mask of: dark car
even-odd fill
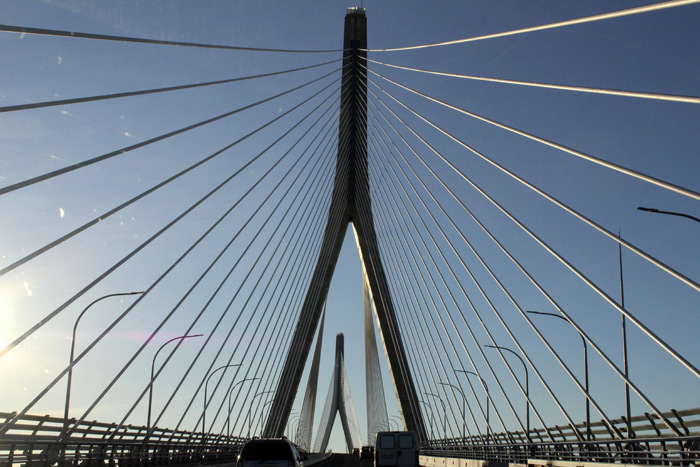
[[[299,453],[296,448],[289,440],[283,438],[281,439],[255,439],[247,442],[243,447],[238,457],[237,467],[303,467],[304,455]]]
[[[374,454],[374,446],[363,446],[361,450],[360,457],[360,459],[372,459]]]

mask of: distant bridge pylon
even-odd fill
[[[328,443],[335,419],[336,413],[340,415],[342,425],[349,453],[355,448],[360,448],[362,444],[358,420],[350,392],[344,361],[344,336],[341,332],[336,335],[336,347],[333,373],[330,386],[316,441],[314,452],[325,452],[328,447]]]

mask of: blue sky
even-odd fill
[[[402,52],[369,52],[372,59],[419,68],[508,79],[696,96],[700,96],[697,23],[700,7],[693,5],[606,21],[465,44]],[[431,96],[561,144],[699,192],[699,105],[566,92],[438,77],[373,65],[370,69]],[[605,227],[692,279],[700,278],[698,226],[690,220],[635,211],[640,204],[699,216],[697,201],[656,188],[457,114],[371,77],[375,82],[433,122]],[[285,54],[197,49],[0,33],[3,68],[0,106],[215,80],[287,69],[339,58],[339,54]],[[322,85],[338,79],[337,64],[289,75],[186,91],[2,114],[0,129],[0,187],[141,141],[247,104],[336,70]],[[78,1],[0,1],[4,24],[202,43],[293,49],[340,49],[346,4],[331,2],[130,1],[106,4]],[[306,89],[203,128],[0,197],[0,264],[4,267],[254,129],[313,94]],[[197,170],[0,279],[0,342],[5,346],[189,206],[312,109],[308,106]],[[151,281],[271,165],[265,158],[246,169],[246,180],[236,180],[1,360],[3,411],[20,410],[66,366],[71,323],[91,300],[114,291],[139,290]],[[516,29],[642,5],[649,2],[553,1],[523,2],[366,2],[369,48],[387,48],[439,42]],[[617,246],[395,106],[431,144],[616,300],[619,296]],[[80,415],[103,389],[98,382],[114,372],[140,343],[272,188],[270,182],[253,191],[235,214],[157,288],[76,368],[72,416]],[[599,344],[620,363],[619,314],[583,286],[423,146],[420,152],[458,195],[485,222]],[[698,293],[624,251],[626,307],[698,367]],[[362,347],[361,270],[352,235],[347,235],[329,294],[318,412],[324,402],[337,332],[345,332],[347,364],[361,427],[365,430],[363,358],[356,358]],[[155,346],[182,332],[253,235],[247,230],[213,273],[190,298],[88,419],[119,420],[144,387]],[[662,410],[698,407],[699,382],[633,328],[629,337],[631,374]],[[525,308],[554,312],[432,178],[416,165],[432,192]],[[478,270],[494,300],[551,381],[561,385],[560,396],[577,421],[582,420],[582,399],[510,304]],[[591,356],[592,392],[612,418],[621,415],[622,385],[598,357]],[[577,375],[581,372],[580,345],[574,331],[544,319],[536,321]],[[104,302],[82,321],[79,336],[84,346],[133,300]],[[244,277],[238,271],[193,332],[205,333]],[[531,374],[531,395],[547,422],[562,424],[561,415]],[[393,187],[378,175],[384,155],[370,151],[376,213]],[[29,413],[62,413],[64,386],[62,380]],[[390,251],[386,239],[404,227],[385,224],[386,216],[378,224],[382,252]],[[478,304],[502,345],[510,343],[481,299]],[[517,407],[523,402],[501,362],[499,372]],[[169,365],[155,388],[176,384],[177,365]],[[175,354],[183,363],[194,357],[196,339],[191,339]],[[159,424],[174,427],[184,407],[176,403]],[[146,421],[143,401],[127,421],[136,425]],[[235,337],[244,349],[258,343],[247,334]],[[499,399],[506,425],[515,430],[514,418]],[[437,210],[432,210],[454,242],[460,242]],[[337,425],[330,447],[344,449]],[[198,414],[191,413],[182,427],[192,429]],[[388,396],[389,414],[399,414],[395,401]],[[331,163],[319,171],[327,182]],[[635,398],[633,412],[647,409]],[[462,243],[458,250],[476,264]],[[471,314],[463,299],[456,308]],[[442,252],[450,249],[444,240],[438,240]],[[480,297],[472,285],[465,285],[471,295]],[[381,145],[373,129],[369,140]],[[394,394],[387,376],[386,395]],[[406,136],[417,149],[421,142]]]

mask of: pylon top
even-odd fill
[[[366,9],[361,7],[348,7],[346,12],[348,15],[353,14],[358,14],[364,16],[366,15]]]

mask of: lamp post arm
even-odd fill
[[[426,394],[436,398],[439,400],[443,408],[443,436],[447,437],[446,430],[446,421],[447,415],[446,410],[446,406],[444,402],[438,395],[431,393],[426,393]]]
[[[72,333],[69,363],[69,367],[67,379],[67,386],[66,399],[64,411],[64,432],[67,431],[68,420],[69,414],[70,396],[72,380],[72,374],[75,349],[75,343],[77,328],[79,322],[88,309],[98,302],[104,299],[117,296],[122,296],[144,294],[146,291],[135,291],[133,292],[128,292],[116,293],[105,295],[96,299],[86,306],[79,315],[74,324]]]
[[[229,437],[230,437],[230,416],[232,409],[232,404],[231,399],[233,391],[237,386],[247,381],[257,380],[261,378],[247,378],[235,383],[228,393],[228,412],[227,425]]]
[[[511,353],[517,357],[522,364],[524,368],[525,372],[525,379],[526,409],[526,418],[527,432],[526,436],[529,443],[531,439],[530,436],[530,420],[529,413],[530,409],[529,386],[529,376],[527,367],[523,359],[514,351],[508,348],[494,345],[484,345],[487,347],[494,348],[500,350],[505,350]]]
[[[462,434],[462,438],[466,437],[465,436],[466,420],[466,398],[462,390],[458,387],[450,383],[439,382],[438,384],[445,386],[445,385],[449,386],[454,389],[458,390],[462,397],[462,409],[461,414],[463,422]],[[471,412],[471,407],[470,410]]]
[[[583,333],[578,331],[578,329],[569,320],[562,316],[554,313],[536,311],[532,310],[526,310],[527,313],[543,315],[555,317],[563,320],[573,327],[578,333],[581,338],[583,346],[584,364],[585,403],[586,421],[586,438],[589,442],[591,440],[590,419],[590,406],[588,360],[587,343]],[[621,245],[617,245],[620,249],[621,253]]]
[[[260,418],[260,425],[262,429],[262,421],[264,412],[264,408],[274,400],[270,400],[266,402],[265,402],[260,410],[260,415],[259,420]],[[256,431],[257,429],[257,424],[256,426]]]
[[[161,346],[155,354],[153,360],[152,359],[151,380],[151,387],[153,380],[154,376],[154,372],[155,362],[160,351],[168,344],[176,340],[183,340],[187,338],[200,337],[204,335],[202,334],[198,334],[194,335],[188,335],[176,337],[171,339],[167,341],[162,345]]]
[[[98,298],[85,307],[76,320],[73,330],[73,338],[75,338],[76,331],[78,323],[86,312],[88,311],[88,309],[98,302],[104,299],[116,296],[126,296],[131,295],[144,294],[146,291],[136,291],[134,292],[126,292],[109,294]]]
[[[469,374],[476,376],[481,382],[486,394],[486,412],[485,416],[487,433],[487,442],[489,438],[490,428],[489,407],[489,403],[492,402],[489,391],[488,386],[484,379],[477,373],[473,371],[465,370],[454,370],[457,372],[461,372],[465,374],[465,378]],[[482,415],[484,415],[483,410],[477,399]],[[476,393],[474,393],[474,394],[476,398]]]
[[[204,443],[206,439],[206,425],[205,421],[206,419],[207,397],[207,393],[208,383],[213,375],[220,370],[230,367],[239,366],[243,364],[227,364],[229,365],[224,365],[218,368],[211,372],[205,383],[204,400],[204,404],[202,416],[202,431],[203,435],[202,439]]]
[[[247,437],[250,438],[250,434],[252,426],[252,416],[251,414],[253,402],[254,400],[257,396],[265,394],[275,392],[273,391],[261,391],[263,392],[256,393],[251,399],[251,403],[248,412],[247,417],[249,421],[248,433]]]
[[[158,355],[163,348],[168,344],[176,340],[183,340],[187,338],[196,337],[200,337],[204,334],[197,334],[195,335],[188,335],[175,337],[165,342],[157,351],[154,356],[152,360],[151,377],[149,383],[149,400],[148,405],[147,428],[147,435],[150,435],[151,423],[152,406],[152,402],[155,367],[155,363]]]
[[[670,215],[688,218],[697,222],[700,222],[700,218],[688,214],[682,213],[669,211],[665,211],[653,208],[640,207],[636,208],[641,211]]]
[[[527,313],[543,315],[555,317],[560,319],[571,325],[573,324],[568,320],[562,316],[554,313],[536,311],[532,310],[526,310]],[[585,339],[581,333],[579,333],[580,338],[581,337],[584,348],[584,352],[587,347],[587,344]]]
[[[489,347],[502,350],[506,350],[514,355],[519,359],[523,366],[525,370],[526,378],[526,388],[527,386],[528,372],[527,367],[523,359],[517,353],[512,350],[508,348],[499,346],[491,345],[485,345],[485,347]]]

